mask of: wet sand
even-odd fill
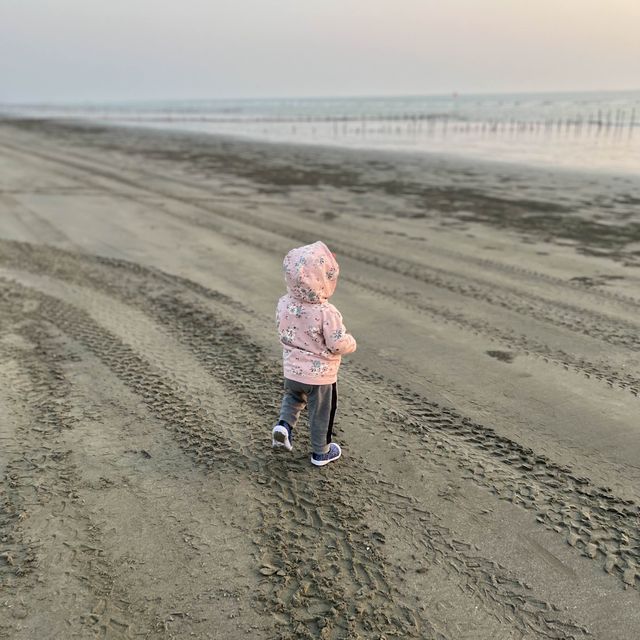
[[[433,157],[342,151],[60,123],[4,121],[0,131],[0,637],[241,638],[635,639],[640,636],[640,184],[636,177],[551,171]],[[308,463],[308,433],[300,428],[292,455],[272,454],[269,440],[281,388],[280,355],[272,323],[275,302],[283,290],[280,261],[290,247],[321,238],[337,253],[342,271],[335,301],[360,347],[342,366],[336,436],[345,451],[339,463],[317,470]]]

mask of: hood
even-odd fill
[[[295,298],[308,303],[323,303],[335,292],[339,270],[338,263],[326,245],[321,240],[314,243],[293,249],[286,256],[283,263],[284,274],[289,294]]]

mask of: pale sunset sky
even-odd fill
[[[160,2],[152,0],[0,0],[0,102],[96,101],[113,100],[417,94],[640,89],[640,0],[343,0],[188,0]]]

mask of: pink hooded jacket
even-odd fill
[[[284,377],[306,384],[322,385],[336,382],[342,355],[356,351],[356,342],[343,325],[341,313],[328,300],[335,290],[340,267],[324,242],[318,242],[293,249],[285,257],[283,267],[288,293],[279,299],[276,312],[276,322],[283,351]]]

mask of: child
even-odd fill
[[[337,401],[337,377],[342,355],[356,351],[356,342],[343,325],[341,313],[328,300],[335,291],[339,270],[335,257],[322,241],[311,244],[293,249],[286,255],[283,264],[288,293],[279,299],[276,312],[276,321],[283,349],[284,393],[279,420],[272,433],[274,449],[292,450],[292,435],[301,411],[308,406],[312,448],[311,463],[317,466],[323,466],[341,457],[341,447],[332,441],[332,430]]]

